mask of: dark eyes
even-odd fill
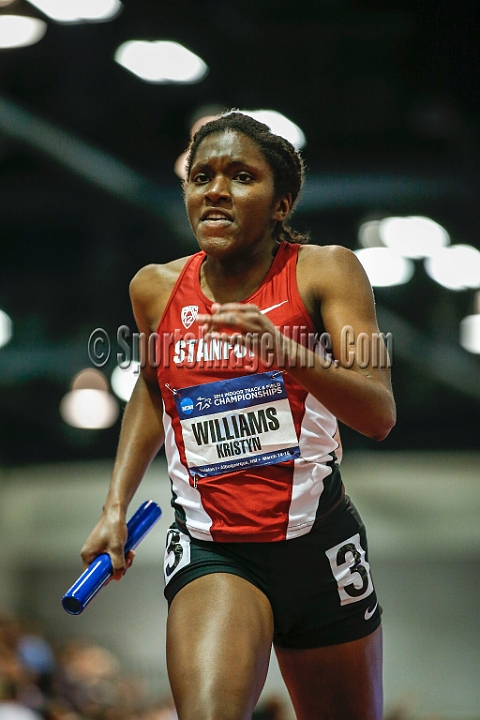
[[[250,173],[244,171],[240,171],[242,172],[237,173],[234,179],[236,179],[243,183],[249,182],[254,179]]]
[[[192,181],[197,184],[202,184],[209,181],[209,176],[205,173],[198,173],[195,175],[191,177]]]
[[[232,177],[233,180],[237,180],[241,183],[247,183],[251,182],[255,178],[248,172],[244,171],[240,171],[235,173]],[[191,179],[194,183],[198,185],[205,184],[209,182],[211,178],[209,174],[204,172],[199,172],[191,177]]]

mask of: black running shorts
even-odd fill
[[[233,543],[213,542],[194,539],[175,522],[168,531],[165,555],[165,596],[170,604],[176,594],[186,585],[201,576],[219,572],[234,574],[245,579],[261,590],[271,602],[274,619],[274,644],[288,648],[311,648],[348,642],[370,635],[380,624],[380,609],[372,581],[368,557],[365,527],[350,499],[346,495],[328,516],[317,520],[309,533],[300,537],[284,541],[259,543]]]

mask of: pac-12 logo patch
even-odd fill
[[[187,329],[193,324],[196,319],[198,312],[198,306],[192,305],[182,307],[181,315],[181,319],[184,326]]]

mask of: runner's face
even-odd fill
[[[270,243],[276,222],[285,218],[285,202],[274,200],[274,180],[272,170],[261,152],[253,141],[242,133],[228,131],[209,135],[199,145],[191,169],[186,188],[185,198],[188,217],[194,233],[202,249],[209,255],[217,257],[250,248],[263,241]]]

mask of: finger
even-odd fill
[[[126,555],[124,556],[124,560],[123,565],[118,564],[115,568],[111,579],[118,581],[122,579],[128,569],[132,564],[135,557],[135,551],[128,551]],[[113,567],[113,561],[112,564]]]
[[[196,321],[200,323],[210,321],[213,317],[222,315],[225,313],[237,313],[254,312],[258,313],[260,312],[258,308],[255,304],[231,303],[219,304],[221,303],[213,303],[211,307],[210,313],[201,313],[197,315]]]
[[[203,325],[203,330],[208,332],[209,329],[231,328],[248,329],[257,320],[258,314],[250,311],[228,310],[223,309],[213,315],[207,317]]]
[[[83,570],[86,570],[94,561],[97,557],[106,551],[99,548],[97,552],[87,551],[82,550],[81,555]]]
[[[115,580],[120,580],[123,576],[126,570],[126,561],[124,553],[124,543],[120,541],[110,545],[109,552],[112,564],[113,576]]]
[[[228,312],[235,311],[250,311],[254,310],[258,311],[258,306],[252,303],[244,303],[232,302],[223,304],[217,303],[213,303],[211,309],[212,313],[219,311],[224,311]]]
[[[130,551],[125,555],[126,569],[127,569],[131,566],[134,560],[135,556],[135,552],[134,551]]]

